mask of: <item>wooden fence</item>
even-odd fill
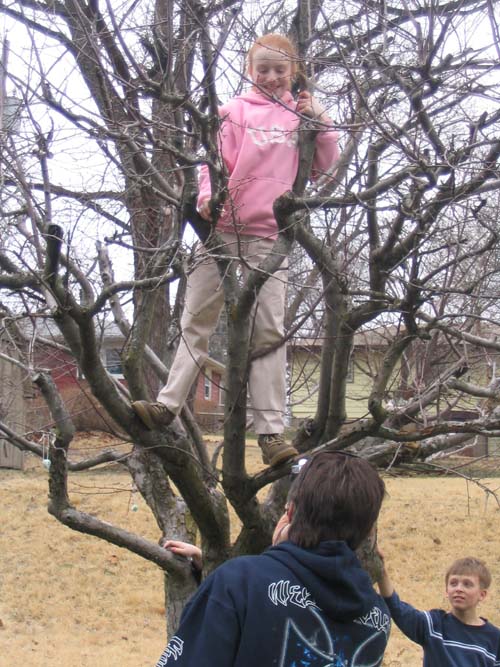
[[[0,358],[0,419],[10,428],[16,432],[24,433],[25,429],[25,407],[23,377],[21,369],[8,361]],[[4,439],[0,439],[0,467],[22,469],[23,465],[23,452],[9,443]]]

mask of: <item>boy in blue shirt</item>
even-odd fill
[[[446,595],[450,604],[450,612],[437,609],[421,612],[400,599],[384,566],[381,576],[378,582],[379,590],[388,605],[392,618],[401,631],[410,639],[423,647],[423,667],[500,667],[500,630],[478,614],[478,604],[485,599],[491,582],[491,575],[483,561],[470,557],[457,560],[451,565],[445,575]],[[384,561],[382,553],[379,551],[380,558]]]

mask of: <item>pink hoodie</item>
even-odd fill
[[[238,233],[275,239],[278,231],[272,208],[274,200],[292,187],[298,170],[297,129],[300,118],[294,111],[296,104],[289,92],[285,93],[279,103],[257,92],[250,92],[231,100],[218,111],[222,120],[220,135],[221,152],[229,177],[228,183],[230,195],[227,199],[217,225],[218,231]],[[319,133],[316,139],[316,148],[313,166],[313,178],[317,178],[331,167],[338,157],[337,133],[331,128]],[[211,189],[207,166],[202,165],[199,186],[198,207],[211,197]]]

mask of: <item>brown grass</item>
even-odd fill
[[[165,644],[163,585],[162,575],[155,566],[126,551],[64,527],[47,514],[47,474],[38,461],[30,460],[25,472],[0,470],[2,502],[0,593],[0,626],[1,664],[10,667],[27,664],[36,667],[71,665],[78,667],[149,667],[154,665]],[[441,478],[387,478],[388,495],[380,521],[379,539],[401,596],[422,608],[445,606],[443,574],[450,561],[457,557],[470,554],[483,557],[492,570],[494,585],[480,612],[494,623],[500,625],[500,603],[496,592],[500,584],[499,511],[493,498],[486,502],[484,492],[462,480]],[[97,471],[73,475],[70,490],[72,502],[84,511],[92,512],[129,530],[138,531],[156,541],[159,536],[155,522],[142,500],[130,492],[130,478],[114,466]],[[421,650],[393,630],[384,665],[388,667],[421,667]],[[256,448],[249,445],[249,466],[255,466]],[[492,479],[487,484],[493,489],[500,487],[500,480]]]

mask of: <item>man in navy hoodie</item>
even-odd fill
[[[365,460],[338,452],[322,452],[307,461],[294,484],[293,501],[289,502],[287,513],[289,524],[287,539],[257,556],[240,557],[228,561],[214,571],[204,582],[184,610],[178,631],[170,640],[156,667],[342,667],[376,667],[381,665],[390,629],[389,611],[383,599],[377,594],[354,552],[364,539],[375,534],[376,523],[384,495],[384,484],[375,469]]]

